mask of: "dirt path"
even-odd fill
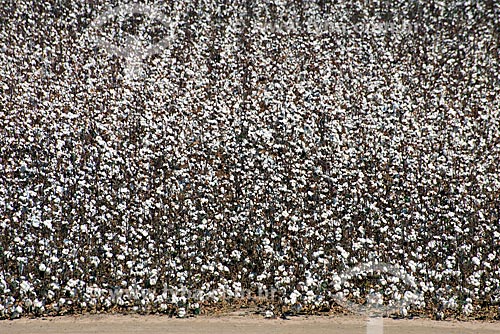
[[[335,334],[340,333],[350,334],[367,333],[367,322],[365,318],[350,316],[328,317],[303,317],[286,320],[279,319],[269,320],[254,316],[239,317],[235,316],[213,317],[202,317],[187,319],[174,319],[166,317],[156,316],[120,315],[91,315],[93,316],[62,317],[38,319],[22,319],[10,321],[0,321],[0,334],[37,333],[117,333],[156,333],[189,334],[193,333],[218,334],[233,333],[237,334],[264,333],[310,334],[323,333]],[[429,334],[436,333],[442,334],[465,333],[500,333],[500,322],[468,322],[448,321],[438,322],[426,319],[404,320],[383,319],[383,326],[383,333]],[[378,334],[382,331],[373,328],[367,334]]]

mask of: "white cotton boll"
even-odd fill
[[[45,272],[47,268],[45,264],[44,263],[40,263],[39,268],[39,269],[41,272]]]
[[[402,317],[406,317],[408,315],[408,311],[406,307],[402,307],[400,310],[400,314]]]
[[[125,298],[119,297],[118,297],[116,301],[116,302],[119,306],[123,306],[127,304],[127,302],[123,299]]]
[[[231,254],[231,258],[232,257],[239,261],[241,257],[241,252],[238,250],[233,250]]]
[[[266,274],[261,274],[256,277],[257,281],[259,281],[259,282],[265,279],[267,276]]]
[[[320,250],[320,251],[313,252],[313,257],[317,258],[318,257],[324,254],[324,251]]]
[[[271,318],[275,317],[274,316],[274,312],[270,310],[266,310],[268,311],[265,311],[264,317],[268,319]]]
[[[105,299],[103,304],[104,304],[105,307],[108,308],[112,306],[112,303],[110,299],[109,298],[109,297]]]
[[[180,307],[182,308],[179,308],[178,313],[178,318],[184,318],[186,315],[186,311],[184,307]]]
[[[315,281],[312,278],[308,277],[307,279],[306,277],[306,286],[311,287],[309,286],[313,286]]]
[[[33,306],[33,301],[30,299],[28,298],[24,300],[24,306],[28,308],[31,308],[29,307]]]
[[[25,281],[22,281],[20,284],[20,288],[22,293],[27,293],[29,291],[30,287],[29,283]]]
[[[458,306],[456,302],[455,297],[450,298],[448,301],[445,302],[445,307],[448,308],[452,309],[456,309],[457,305]]]
[[[474,310],[473,305],[469,303],[465,304],[462,311],[465,316],[468,316],[472,314]]]
[[[273,248],[269,245],[265,245],[264,248],[264,250],[266,254],[270,254],[274,253],[274,252]]]
[[[43,307],[43,303],[37,299],[35,299],[34,303],[33,301],[33,306],[38,309],[39,309]]]
[[[292,304],[295,304],[301,296],[301,293],[299,291],[295,290],[290,294],[290,299]]]
[[[79,281],[75,279],[69,279],[67,285],[72,288],[77,286]]]
[[[475,257],[474,258],[473,256],[472,261],[476,266],[479,266],[481,262],[479,258]]]
[[[47,220],[42,222],[44,226],[45,225],[49,230],[52,230],[52,222],[51,220]]]
[[[405,291],[404,296],[403,298],[405,302],[410,303],[414,303],[418,298],[418,296],[412,292],[410,291]]]
[[[313,291],[312,290],[308,290],[306,294],[306,298],[308,302],[312,302],[315,298],[316,297]]]
[[[171,303],[173,304],[177,304],[179,300],[177,296],[178,295],[173,294],[175,295],[172,295],[171,299]]]
[[[290,296],[290,302],[291,304],[295,304],[297,301],[297,297],[293,292]]]
[[[402,297],[401,292],[400,294],[397,290],[396,292],[394,292],[393,296],[393,300],[396,301],[400,301]]]
[[[381,293],[373,293],[373,292],[369,294],[367,298],[367,304],[371,306],[379,306],[383,304],[383,297]]]

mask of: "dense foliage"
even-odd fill
[[[158,2],[163,14],[176,22],[173,39],[165,50],[144,60],[142,77],[131,79],[124,76],[126,61],[105,51],[96,42],[98,35],[120,45],[120,30],[142,35],[153,43],[170,31],[150,29],[145,15],[115,18],[98,31],[90,24],[100,13],[124,3],[105,1],[50,1],[2,0],[0,18],[0,318],[24,315],[118,309],[146,312],[173,312],[189,304],[194,310],[224,301],[235,303],[244,295],[277,290],[266,302],[283,309],[332,309],[337,291],[363,304],[365,294],[381,294],[385,303],[400,299],[409,301],[401,312],[424,310],[477,314],[500,303],[500,107],[500,5],[495,1],[200,1]],[[395,279],[373,279],[365,275],[340,284],[339,278],[346,269],[368,261],[388,263],[402,267],[413,277],[418,289]],[[200,292],[183,297],[182,288]]]

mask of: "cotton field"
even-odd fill
[[[264,317],[292,314],[383,309],[386,315],[410,316],[500,318],[500,4],[495,1],[361,1],[240,0],[236,1],[161,1],[141,3],[154,12],[133,12],[125,1],[2,0],[0,16],[0,318],[92,312],[162,313],[185,317],[229,306],[259,305]]]

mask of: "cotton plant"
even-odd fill
[[[290,4],[283,1],[258,2],[251,8],[237,4],[208,3],[198,9],[189,1],[163,8],[163,14],[187,23],[176,32],[170,47],[143,61],[144,77],[132,82],[126,76],[126,59],[110,55],[95,44],[95,31],[85,28],[112,3],[37,4],[34,10],[24,1],[0,8],[0,15],[7,18],[0,30],[0,105],[0,172],[5,176],[0,183],[0,317],[114,308],[169,312],[179,306],[162,293],[165,286],[203,290],[211,304],[273,287],[285,292],[272,302],[319,309],[337,292],[359,302],[370,292],[368,287],[341,281],[342,271],[375,260],[401,266],[416,279],[410,290],[386,276],[379,282],[384,304],[406,302],[399,312],[405,316],[415,309],[448,309],[472,316],[480,300],[497,301],[498,271],[496,246],[500,239],[495,208],[499,189],[498,160],[498,61],[491,53],[497,43],[491,30],[499,23],[489,5],[460,4],[460,10],[450,12],[456,31],[440,23],[445,17],[427,4],[394,3],[388,15],[375,4]],[[129,16],[112,21],[100,32],[111,40],[131,28]],[[109,292],[118,286],[125,291],[115,299]],[[417,11],[424,14],[422,20],[412,19]],[[20,29],[27,18],[32,24]]]

